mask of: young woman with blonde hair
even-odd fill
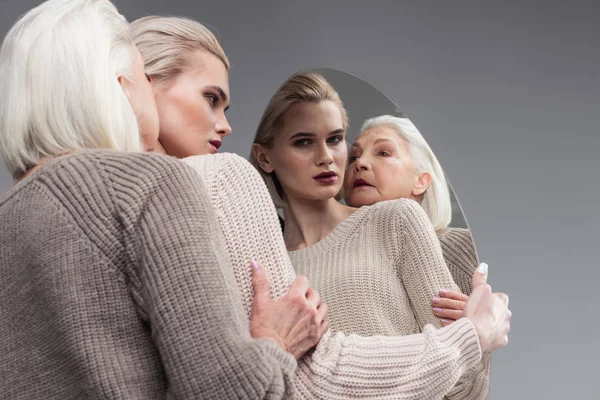
[[[228,61],[221,58],[222,50],[211,48],[215,37],[206,37],[207,28],[186,18],[164,17],[147,17],[132,23],[133,37],[146,62],[146,72],[154,86],[161,120],[160,140],[166,152],[180,158],[198,172],[200,178],[209,189],[211,201],[223,230],[228,255],[233,267],[237,283],[242,293],[245,312],[251,316],[253,297],[246,257],[250,254],[263,264],[270,277],[272,294],[276,299],[286,293],[295,276],[280,230],[275,209],[259,174],[247,161],[233,154],[214,154],[218,148],[216,140],[221,140],[230,133],[224,114],[229,104]],[[471,309],[479,300],[473,299],[467,308],[464,319],[442,330],[425,329],[426,333],[402,337],[365,337],[327,332],[314,351],[300,360],[295,382],[299,398],[347,398],[352,395],[364,398],[437,398],[448,392],[467,369],[477,364],[482,354],[470,347],[469,338],[481,337],[482,352],[492,351],[480,331],[492,332],[489,327],[470,329],[480,323],[471,315]],[[490,304],[501,300],[502,295],[495,294],[489,297]],[[153,71],[172,71],[165,75],[153,76]],[[158,52],[152,45],[173,51]],[[383,355],[378,360],[372,357],[374,351]],[[381,368],[388,372],[372,377]],[[468,386],[463,393],[473,392],[473,386]]]

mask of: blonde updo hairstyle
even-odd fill
[[[171,80],[191,66],[192,61],[190,54],[197,51],[205,51],[217,57],[224,65],[228,72],[230,68],[230,63],[223,49],[215,36],[207,27],[196,21],[183,17],[159,16],[148,16],[136,20],[130,24],[131,37],[139,50],[144,61],[146,74],[158,83],[162,83]]]

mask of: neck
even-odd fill
[[[343,221],[353,213],[356,209],[341,204],[333,198],[322,201],[318,201],[303,199],[289,199],[288,204],[284,209],[284,219],[285,223],[284,238],[286,246],[289,251],[298,250],[313,245],[328,235]]]

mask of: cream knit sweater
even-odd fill
[[[418,333],[428,324],[440,328],[442,323],[432,313],[431,299],[442,289],[458,290],[445,263],[439,241],[425,212],[417,202],[407,199],[398,199],[360,208],[336,227],[331,233],[317,243],[303,249],[289,252],[292,263],[297,273],[308,277],[312,287],[316,289],[329,308],[328,324],[332,330],[369,336],[376,335],[397,336]],[[461,385],[473,385],[467,381],[477,380],[476,388],[469,394],[469,398],[486,398],[488,390],[488,361],[487,356],[478,367],[461,379]],[[464,398],[465,390],[449,393],[449,398]]]
[[[297,396],[301,398],[325,399],[371,398],[376,399],[437,399],[452,391],[457,398],[480,398],[481,387],[487,387],[486,375],[456,385],[463,374],[473,367],[480,368],[482,356],[474,326],[466,319],[462,319],[445,328],[437,329],[431,325],[423,326],[422,333],[412,335],[391,337],[379,336],[364,337],[353,334],[327,332],[314,350],[299,362],[295,381]],[[278,298],[284,295],[295,278],[295,274],[286,250],[276,212],[265,185],[257,171],[244,158],[231,154],[190,157],[184,161],[198,172],[208,191],[224,235],[225,244],[247,316],[250,316],[252,297],[250,258],[256,259],[269,273],[273,298]],[[419,323],[437,322],[419,312]],[[407,324],[418,331],[418,325],[409,320]],[[314,265],[323,265],[324,259]],[[361,314],[365,310],[354,310]],[[409,249],[414,245],[407,243]]]

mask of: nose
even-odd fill
[[[217,132],[219,135],[224,137],[229,136],[232,132],[231,126],[230,126],[226,117],[223,112],[217,122],[215,128]]]
[[[356,172],[363,171],[368,171],[369,169],[370,168],[368,163],[364,157],[360,157],[356,159],[354,163],[355,170]]]
[[[319,166],[330,165],[334,162],[334,158],[332,154],[331,150],[327,144],[328,143],[324,143],[320,146],[319,147],[317,157],[317,165]]]

